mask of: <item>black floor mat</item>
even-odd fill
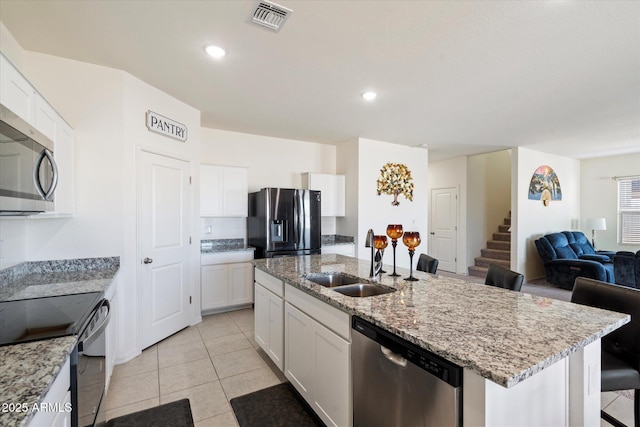
[[[287,382],[232,399],[230,402],[240,427],[324,427],[323,423],[308,406],[291,384]]]
[[[178,401],[172,402],[155,407],[112,419],[107,422],[107,427],[165,427],[169,426],[174,427],[194,427],[190,404],[188,399],[183,399]]]

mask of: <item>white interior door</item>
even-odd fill
[[[439,260],[438,269],[455,273],[457,272],[457,244],[458,212],[458,191],[456,187],[451,188],[435,189],[431,190],[431,219],[430,236],[429,255]]]
[[[152,345],[189,325],[190,317],[189,254],[189,223],[190,213],[189,164],[184,161],[142,151],[139,160],[138,203],[138,227],[139,231],[138,252],[140,263],[138,268],[139,298],[138,305],[141,349]]]

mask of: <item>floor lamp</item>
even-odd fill
[[[591,229],[592,237],[592,245],[594,249],[596,249],[595,236],[595,232],[598,230],[606,230],[606,219],[604,218],[592,218],[587,221],[587,229]]]

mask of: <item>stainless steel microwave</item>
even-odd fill
[[[53,142],[48,138],[10,110],[4,106],[0,104],[0,216],[29,215],[54,210],[54,194],[58,179],[58,171],[53,155]]]

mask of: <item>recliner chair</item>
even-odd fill
[[[613,258],[614,263],[615,283],[624,286],[640,289],[640,251],[635,253],[626,251],[619,251]]]
[[[634,390],[634,426],[639,427],[640,415],[640,290],[635,289],[586,278],[577,277],[572,293],[571,302],[623,313],[631,314],[631,322],[601,338],[601,391]],[[601,417],[609,423],[617,427],[626,426],[601,410]]]
[[[599,252],[594,250],[582,232],[560,232],[548,234],[536,240],[535,245],[538,252],[544,263],[546,280],[562,288],[572,290],[576,277],[586,277],[610,283],[615,283],[613,263],[609,255],[614,253],[605,251]],[[589,253],[592,249],[594,253]],[[580,252],[579,256],[576,251]]]
[[[608,262],[612,261],[615,254],[613,251],[608,251],[596,250],[583,232],[577,231],[563,231],[562,234],[564,234],[567,238],[569,245],[580,259],[587,259],[602,262]]]

